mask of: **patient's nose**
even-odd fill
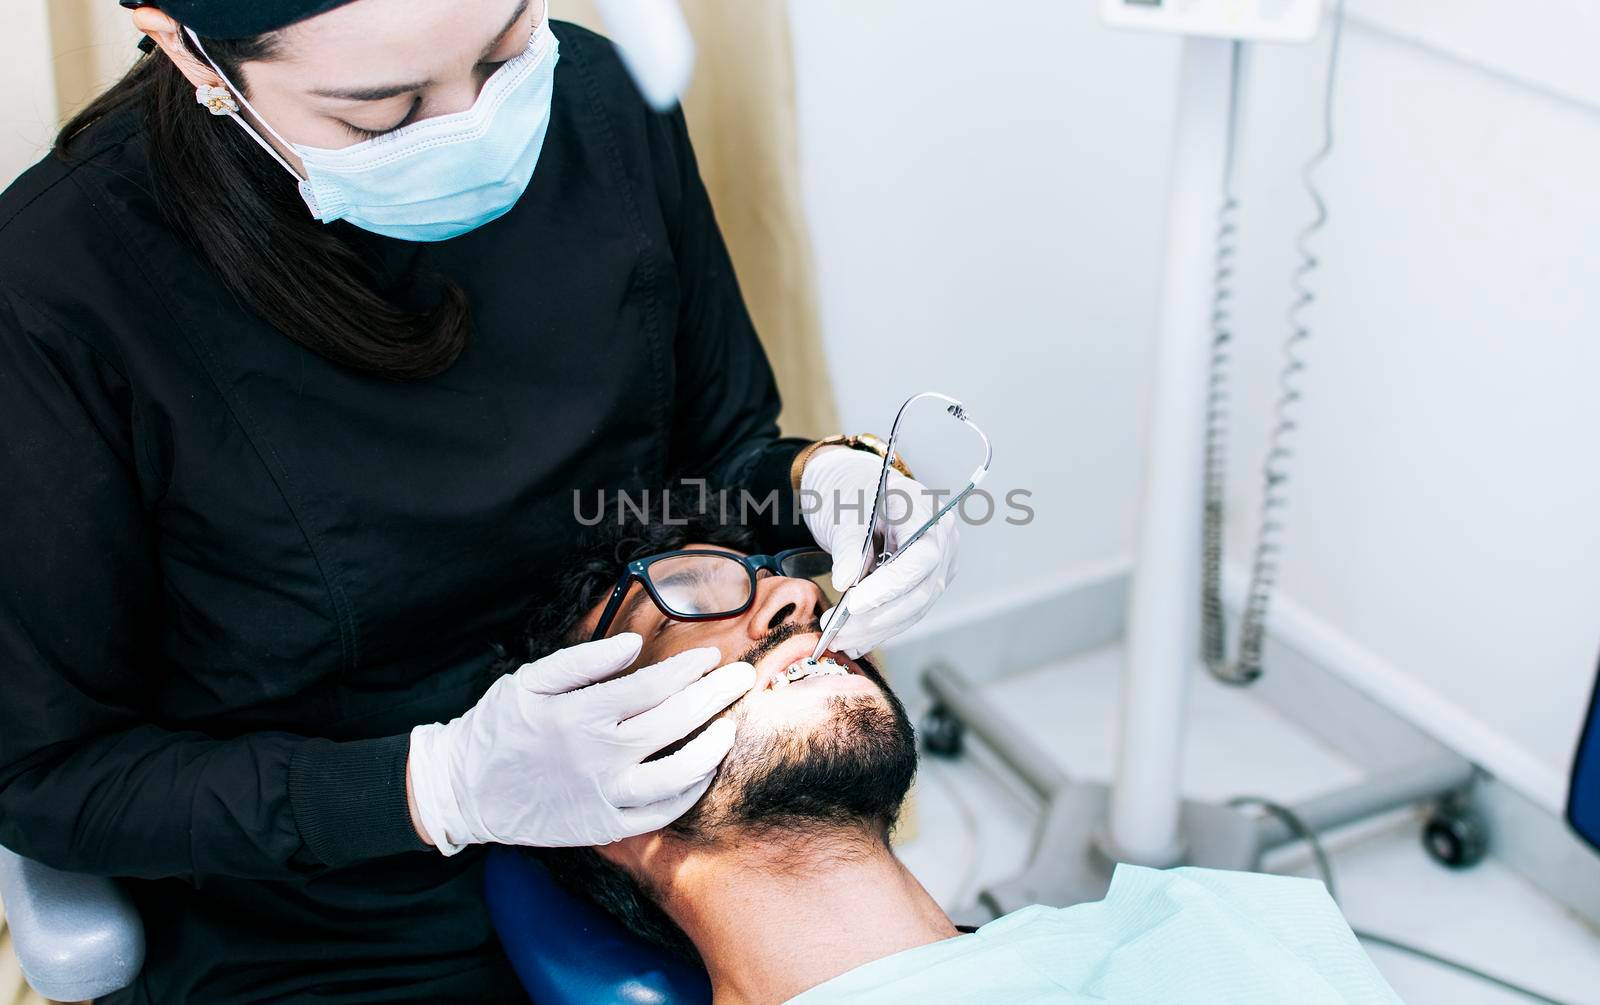
[[[758,578],[755,601],[747,618],[746,629],[752,639],[759,639],[786,621],[797,621],[806,624],[814,623],[825,609],[823,593],[817,584],[808,579],[763,574]]]

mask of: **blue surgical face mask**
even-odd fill
[[[558,45],[546,17],[533,32],[527,49],[498,68],[484,84],[473,106],[462,112],[425,119],[372,139],[339,149],[324,149],[289,143],[261,117],[218,69],[229,90],[199,88],[196,99],[216,113],[229,115],[297,179],[301,196],[314,216],[325,223],[341,219],[374,233],[406,241],[439,241],[452,238],[500,217],[514,206],[531,180],[549,124]],[[306,169],[303,177],[240,116],[232,98],[242,103],[279,142],[295,151]]]

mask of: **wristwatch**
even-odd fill
[[[888,443],[870,433],[850,435],[836,434],[808,444],[796,456],[791,466],[791,483],[794,491],[799,492],[804,467],[814,453],[823,447],[838,445],[871,453],[882,459],[889,455]],[[907,478],[915,477],[897,453],[890,460],[891,466]]]

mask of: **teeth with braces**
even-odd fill
[[[813,676],[848,676],[850,671],[833,659],[825,656],[813,662],[808,658],[797,661],[789,666],[785,672],[779,679],[791,683]]]

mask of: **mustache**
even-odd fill
[[[805,622],[785,622],[774,629],[743,653],[737,660],[753,664],[795,636],[803,634],[821,632],[820,618],[813,618]],[[892,701],[899,702],[894,698],[888,683],[874,662],[864,654],[854,660],[866,677],[874,682]]]
[[[820,631],[820,620],[813,619],[808,622],[787,621],[775,628],[739,656],[738,660],[753,664],[795,636]]]

